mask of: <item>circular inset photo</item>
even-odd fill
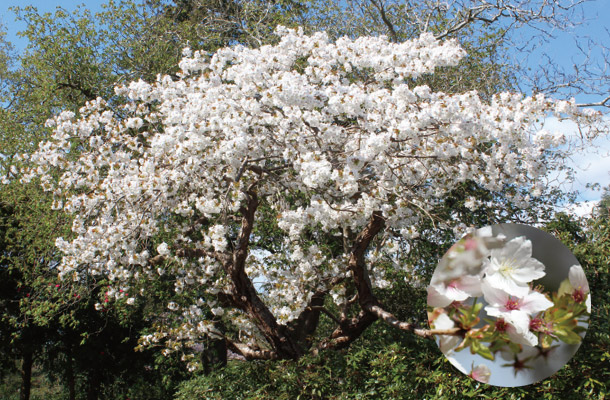
[[[444,355],[460,371],[481,382],[504,387],[524,386],[547,378],[564,366],[577,351],[585,335],[591,310],[591,296],[585,273],[575,257],[565,245],[551,235],[534,227],[517,224],[500,224],[480,229],[466,236],[453,245],[439,262],[428,288],[428,317],[430,326],[436,333],[437,342]]]

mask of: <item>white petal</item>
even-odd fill
[[[507,333],[512,342],[519,344],[530,346],[536,346],[538,343],[538,336],[529,330],[530,318],[525,312],[518,310],[513,310],[505,320],[509,325],[507,331]]]
[[[449,352],[455,348],[461,341],[463,339],[459,336],[447,335],[440,335],[439,338],[439,346],[442,352],[445,353]],[[454,327],[455,323],[446,314],[442,313],[436,317],[433,323],[435,329],[450,329]]]
[[[432,307],[445,307],[452,303],[453,300],[442,294],[438,287],[433,285],[429,285],[427,289],[427,304]]]
[[[538,345],[538,338],[535,334],[528,330],[521,332],[508,328],[507,333],[512,342],[523,345],[534,346]]]
[[[527,313],[521,310],[512,310],[505,319],[505,321],[514,326],[517,332],[521,333],[529,330],[530,318]]]
[[[441,313],[436,317],[432,323],[434,327],[434,329],[438,329],[443,330],[454,328],[455,324],[454,321],[449,318],[447,314],[443,313]]]
[[[502,290],[494,287],[489,283],[489,276],[482,281],[481,288],[486,302],[491,305],[494,306],[504,305],[508,299],[508,294]]]
[[[522,297],[526,295],[530,290],[529,286],[525,285],[520,285],[512,279],[506,277],[500,273],[494,273],[486,276],[485,280],[489,283],[490,286],[496,289],[501,290],[513,296]]]
[[[501,311],[499,307],[497,306],[485,306],[485,312],[489,315],[487,316],[498,317],[503,317],[508,314],[504,313],[506,312]]]
[[[467,275],[459,279],[458,287],[466,293],[473,297],[478,297],[482,295],[482,291],[481,287],[482,281],[480,277],[471,275]]]
[[[555,304],[549,300],[542,294],[538,292],[533,291],[524,297],[522,305],[520,309],[530,314],[534,314],[538,312],[543,311],[553,306]]]
[[[440,349],[444,354],[450,352],[456,347],[459,345],[462,340],[463,339],[459,336],[449,335],[442,335],[440,336],[439,345]]]
[[[582,290],[583,293],[589,293],[589,286],[584,271],[580,265],[575,265],[570,268],[569,273],[569,280],[572,286],[577,290]]]
[[[490,370],[486,365],[482,364],[474,368],[470,374],[471,377],[476,380],[483,383],[488,383],[491,375],[491,371]]]
[[[463,301],[469,298],[470,296],[469,294],[457,287],[448,286],[445,290],[445,291],[444,295],[449,299],[453,301]]]
[[[527,240],[522,236],[513,239],[509,241],[501,248],[492,250],[491,255],[492,258],[496,258],[501,260],[524,259],[531,257],[532,252],[531,249],[531,242]]]
[[[539,279],[546,275],[544,270],[545,270],[544,264],[533,258],[531,258],[525,262],[521,268],[517,268],[512,272],[511,277],[518,282],[527,283],[537,279]]]
[[[509,241],[505,246],[507,250],[512,252],[511,258],[518,260],[525,260],[531,258],[532,254],[532,243],[523,236],[520,236]]]

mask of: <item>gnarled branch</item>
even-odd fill
[[[241,355],[247,360],[252,360],[256,359],[265,360],[270,360],[277,359],[278,357],[277,353],[273,351],[269,350],[253,349],[247,345],[241,343],[235,342],[225,337],[226,342],[228,348],[237,353]]]
[[[277,356],[281,358],[298,358],[304,353],[288,333],[286,326],[279,325],[275,317],[260,298],[250,279],[245,272],[245,266],[251,234],[254,226],[255,213],[259,204],[257,195],[252,186],[246,191],[247,203],[241,210],[243,216],[241,227],[232,256],[232,261],[224,266],[233,284],[233,297],[236,304],[243,310],[253,317],[253,321],[273,348]]]

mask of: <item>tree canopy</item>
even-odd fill
[[[442,221],[433,215],[435,206],[465,181],[505,197],[492,196],[492,204],[501,200],[523,207],[547,190],[543,178],[562,137],[536,128],[536,122],[550,112],[560,118],[570,118],[595,130],[599,113],[580,109],[572,102],[502,93],[485,102],[473,91],[453,95],[410,84],[409,80],[459,62],[464,52],[454,41],[440,42],[428,34],[396,45],[384,37],[341,38],[332,43],[325,34],[309,35],[279,27],[280,43],[253,49],[242,46],[220,49],[211,58],[205,52],[185,50],[177,80],[161,76],[156,83],[134,82],[116,89],[117,94],[129,98],[125,106],[114,112],[99,97],[80,110],[78,117],[68,110],[47,123],[54,128],[52,138],[30,157],[46,191],[56,194],[56,207],[73,214],[73,241],[58,238],[57,243],[64,255],[58,268],[61,276],[78,281],[80,273],[108,276],[112,286],[106,296],[134,304],[134,288],[142,292],[146,281],[171,274],[179,300],[168,303],[169,312],[178,317],[158,334],[146,336],[143,342],[152,344],[167,336],[172,347],[182,340],[191,346],[207,335],[224,338],[232,349],[247,358],[299,358],[312,347],[320,349],[342,347],[350,343],[378,318],[398,328],[429,336],[431,332],[397,320],[374,295],[374,289],[392,286],[386,274],[411,268],[399,262],[408,253],[424,219],[437,220],[442,229],[464,229],[462,221]],[[331,315],[337,325],[327,338],[312,344],[321,311]],[[330,292],[340,314],[336,316],[323,305]],[[221,320],[226,325],[223,331],[214,326]],[[422,285],[414,273],[411,284]],[[344,294],[348,289],[354,292],[354,300]],[[469,208],[479,208],[475,198]]]

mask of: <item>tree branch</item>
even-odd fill
[[[376,8],[377,8],[380,14],[381,18],[383,22],[389,30],[392,42],[398,43],[398,37],[393,24],[388,18],[386,14],[385,9],[381,0],[380,0],[378,4],[377,0],[370,0],[371,4]]]
[[[413,324],[399,321],[394,315],[377,305],[369,305],[366,310],[374,314],[380,319],[389,325],[401,330],[412,332],[419,336],[429,338],[438,335],[463,335],[466,331],[460,328],[455,328],[443,330],[436,330],[416,328]]]
[[[316,354],[320,350],[339,349],[347,347],[354,341],[373,323],[377,320],[377,316],[370,312],[361,311],[358,316],[349,320],[343,320],[340,325],[328,338],[320,342],[313,352]]]
[[[246,345],[241,343],[235,342],[225,337],[226,342],[228,348],[237,353],[241,355],[247,360],[252,360],[256,359],[263,360],[270,360],[277,359],[278,357],[276,352],[268,350],[260,350],[253,349]]]
[[[608,107],[608,103],[610,100],[610,96],[609,96],[604,99],[598,102],[592,103],[577,104],[578,107]]]
[[[374,212],[368,224],[358,236],[352,249],[349,261],[349,267],[352,273],[358,296],[359,303],[365,315],[372,315],[366,321],[371,323],[379,318],[388,324],[398,329],[412,332],[417,335],[423,337],[431,337],[435,335],[461,335],[465,332],[460,328],[446,330],[432,330],[416,328],[413,324],[399,321],[394,315],[384,310],[372,291],[370,280],[364,258],[366,250],[376,235],[383,229],[385,222],[380,212]],[[342,343],[349,340],[356,330],[353,328],[349,329],[342,329],[346,332],[337,332],[338,337],[330,339],[335,339],[336,345],[342,345]],[[335,346],[328,344],[324,346]]]
[[[314,333],[319,323],[320,310],[317,307],[323,306],[325,297],[329,290],[321,290],[314,293],[307,306],[300,314],[297,319],[293,320],[288,326],[288,328],[292,333],[293,337],[295,337],[297,341],[307,341],[307,337]]]
[[[378,301],[372,292],[370,280],[364,259],[365,253],[370,243],[377,234],[383,229],[385,222],[380,212],[376,210],[373,214],[368,224],[360,234],[358,235],[352,248],[348,266],[352,273],[358,296],[358,300],[363,310],[365,310],[368,304],[377,305]]]
[[[226,264],[225,268],[233,283],[233,297],[236,304],[244,311],[248,313],[266,339],[273,348],[278,358],[298,358],[304,353],[289,335],[286,326],[278,324],[275,317],[260,298],[245,271],[245,266],[251,234],[254,226],[255,213],[259,203],[257,195],[252,186],[247,191],[247,205],[241,209],[242,217],[241,227],[232,256],[232,261]]]

